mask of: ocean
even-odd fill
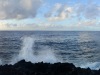
[[[32,63],[41,62],[53,63],[60,62],[67,62],[75,64],[76,68],[77,67],[87,68],[88,67],[92,69],[99,69],[100,67],[100,32],[98,31],[0,31],[0,65],[9,64],[14,64],[23,59],[25,59],[27,61],[31,61]]]

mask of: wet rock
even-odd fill
[[[17,63],[13,65],[6,65],[2,66],[1,64],[0,69],[0,75],[100,75],[100,70],[91,70],[90,68],[84,69],[85,68],[76,67],[71,63],[53,63],[55,64],[45,63],[41,62],[37,63],[26,62],[25,60],[22,60]]]

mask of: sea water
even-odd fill
[[[81,31],[0,31],[0,63],[1,65],[8,64],[14,64],[23,59],[25,59],[27,61],[31,61],[32,63],[43,62],[51,63],[62,62],[67,62],[75,64],[75,66],[85,68],[90,67],[92,69],[99,69],[100,67],[100,35],[98,30],[98,32],[94,31],[95,32]]]

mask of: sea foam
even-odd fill
[[[0,58],[0,65],[2,65],[2,60]]]
[[[29,36],[24,36],[21,40],[23,41],[21,49],[19,52],[18,56],[15,56],[10,63],[10,64],[14,64],[18,62],[19,61],[24,59],[25,61],[29,61],[33,63],[42,62],[42,61],[45,62],[49,63],[62,62],[62,60],[61,60],[57,57],[56,56],[55,52],[53,51],[55,50],[53,50],[48,47],[43,48],[42,50],[38,51],[38,53],[36,56],[33,46],[34,48],[34,45],[36,40],[33,36],[27,37]],[[90,67],[88,68],[92,69],[95,69],[96,70],[100,69],[100,62],[92,62],[88,63],[88,62],[85,64],[83,64],[77,67],[86,68]],[[2,64],[2,61],[0,61],[0,64]]]
[[[46,47],[42,50],[38,52],[38,55],[35,55],[34,52],[33,45],[34,47],[35,40],[32,36],[30,37],[26,37],[26,36],[22,38],[23,43],[22,46],[21,50],[19,52],[18,56],[13,58],[12,62],[9,64],[13,64],[16,63],[21,60],[24,59],[26,61],[31,61],[33,63],[40,62],[44,61],[42,62],[48,62],[53,63],[57,62],[58,59],[56,57],[54,51],[47,47]]]
[[[89,67],[91,69],[95,70],[99,70],[100,68],[100,62],[89,62],[91,63],[87,63],[80,66],[82,68],[88,68]]]

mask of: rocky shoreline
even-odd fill
[[[13,65],[4,65],[2,66],[1,64],[0,69],[0,75],[100,75],[100,70],[91,70],[90,68],[84,69],[85,68],[76,67],[71,63],[53,63],[55,64],[45,63],[41,62],[37,63],[26,62],[25,60],[22,60],[17,63]]]

